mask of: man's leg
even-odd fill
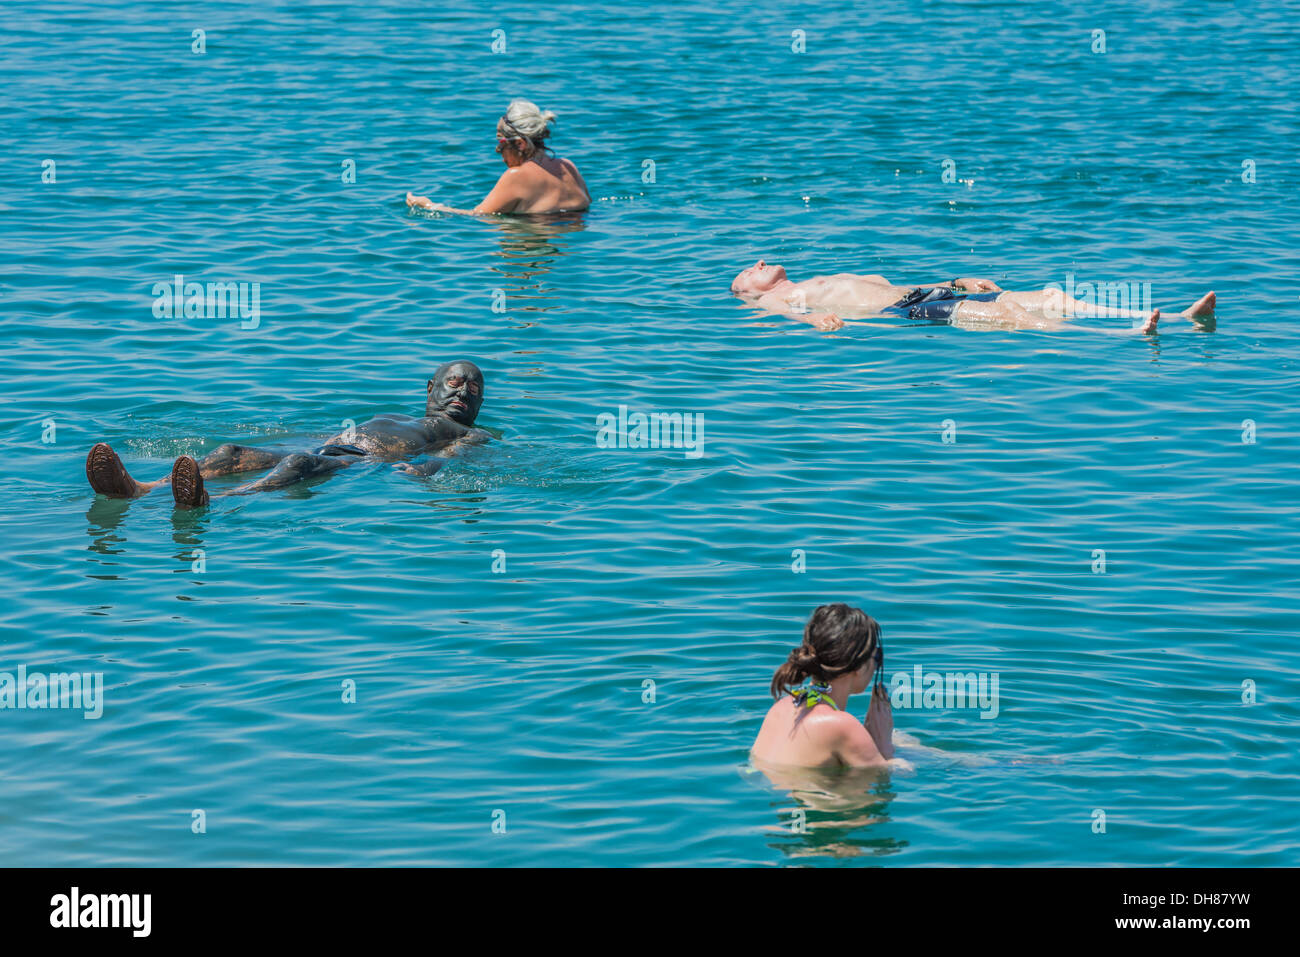
[[[96,492],[115,497],[136,498],[172,481],[175,474],[175,465],[173,475],[148,483],[139,482],[129,475],[117,454],[105,443],[98,443],[89,451],[86,462],[86,472],[89,483]],[[268,449],[230,444],[224,444],[205,457],[197,466],[197,474],[202,478],[212,478],[240,472],[272,468],[289,453]]]
[[[989,322],[1009,322],[1019,328],[1062,329],[1061,320],[1048,314],[1038,315],[1026,309],[1020,302],[1017,294],[1002,293],[995,301],[983,302],[972,299],[963,300],[957,308],[953,318]],[[1150,333],[1155,332],[1160,316],[1159,309],[1148,313],[1133,312],[1128,318],[1141,321],[1123,332]],[[1106,332],[1110,330],[1079,326],[1090,331]]]
[[[98,443],[89,451],[86,461],[86,473],[89,483],[95,492],[114,497],[131,498],[139,497],[159,486],[170,482],[170,476],[148,483],[142,483],[131,477],[115,452],[105,443]]]
[[[1057,328],[1059,323],[1035,315],[1024,308],[1013,298],[1004,294],[993,300],[963,299],[957,303],[950,320],[955,325],[983,323],[1011,324],[1018,328]]]
[[[1099,305],[1066,296],[1061,289],[1047,287],[1040,291],[1006,291],[1002,296],[1025,309],[1052,320],[1095,317],[1108,318],[1146,319],[1150,313],[1145,311]]]
[[[268,469],[280,462],[288,453],[264,448],[229,444],[223,444],[203,458],[198,464],[202,477],[208,479],[241,472]]]
[[[284,456],[269,474],[258,480],[235,489],[227,494],[242,494],[283,488],[301,481],[330,474],[357,461],[357,457],[349,456],[324,456],[311,453],[294,453]]]
[[[1058,320],[1089,317],[1140,319],[1149,321],[1150,313],[1145,311],[1098,305],[1065,296],[1063,290],[1048,287],[1039,292],[1008,291],[1003,295],[1029,311],[1039,313],[1046,318]],[[1216,295],[1211,291],[1177,315],[1188,319],[1207,318],[1215,313]]]
[[[272,453],[278,460],[278,464],[267,476],[223,494],[242,494],[283,488],[306,479],[326,475],[351,464],[357,458],[346,456],[323,456],[310,453]],[[203,482],[208,469],[188,456],[181,456],[175,462],[170,480],[176,505],[182,507],[208,506],[210,499]],[[228,470],[215,474],[229,474]]]

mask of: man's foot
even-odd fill
[[[98,493],[115,497],[136,498],[150,490],[153,486],[146,486],[131,477],[115,452],[105,443],[98,443],[89,451],[86,461],[86,476],[93,490]]]
[[[1139,330],[1143,334],[1155,333],[1160,316],[1160,310],[1154,309],[1148,318],[1144,321]]]
[[[1216,295],[1212,290],[1183,312],[1179,315],[1189,319],[1212,317],[1215,313]]]
[[[209,504],[209,496],[204,488],[203,481],[197,462],[190,456],[184,455],[176,459],[171,474],[171,480],[175,504],[179,507],[190,507],[205,506]]]

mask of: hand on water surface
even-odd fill
[[[883,758],[890,759],[894,754],[892,739],[893,731],[892,707],[890,703],[888,694],[882,683],[873,687],[869,709],[864,724]]]
[[[408,191],[406,198],[408,206],[415,208],[419,208],[429,210],[435,210],[440,208],[442,204],[435,203],[423,196],[417,196]]]
[[[428,477],[434,475],[446,464],[446,460],[441,458],[434,458],[414,463],[406,462],[401,462],[393,464],[394,471],[422,477]]]
[[[807,319],[816,329],[823,331],[836,331],[844,326],[843,320],[833,314],[827,313],[808,316]]]
[[[975,278],[959,278],[953,281],[953,287],[971,293],[1002,292],[1001,287],[991,280]]]

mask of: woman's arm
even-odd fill
[[[842,725],[843,736],[833,750],[840,761],[848,767],[880,767],[886,765],[892,753],[892,745],[888,755],[880,749],[871,734],[849,714],[845,714]]]
[[[583,177],[577,169],[575,164],[571,161],[567,159],[561,159],[560,161],[573,175],[577,183],[583,191],[589,205],[591,201],[591,195]]]
[[[408,192],[407,197],[407,203],[409,207],[433,211],[445,212],[466,215],[475,215],[475,210],[465,210],[432,201],[428,197],[418,196]]]
[[[888,693],[882,684],[878,684],[873,687],[870,705],[864,723],[865,730],[869,734],[878,753],[886,760],[894,758],[892,710]]]
[[[427,197],[416,196],[408,191],[407,198],[408,206],[430,210],[465,215],[491,215],[513,211],[520,201],[520,194],[516,184],[517,178],[512,176],[515,170],[506,170],[493,188],[480,204],[470,211],[431,201]]]

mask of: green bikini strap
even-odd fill
[[[838,711],[838,706],[829,694],[830,690],[830,685],[817,685],[813,683],[807,687],[799,689],[791,694],[798,704],[802,704],[811,709],[819,703],[825,703]]]

